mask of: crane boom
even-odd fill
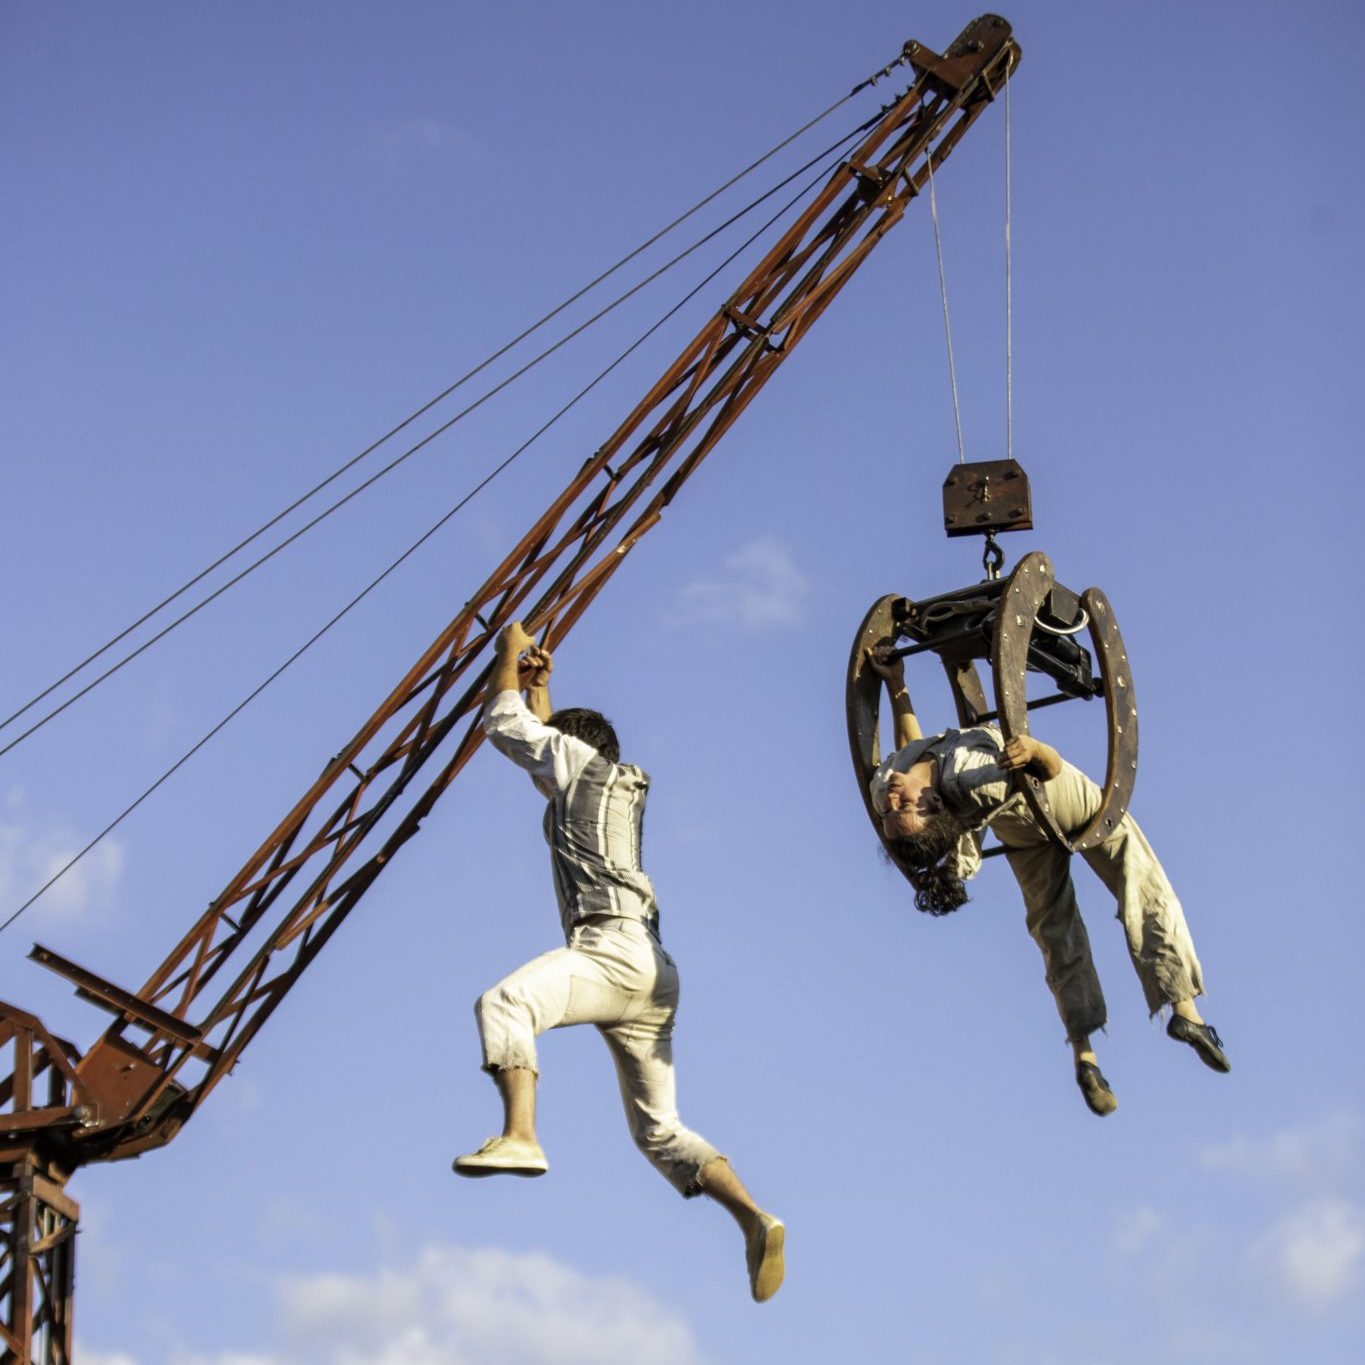
[[[478,715],[494,632],[517,615],[556,647],[721,438],[923,188],[997,92],[1021,55],[1006,20],[987,14],[970,24],[942,56],[910,41],[900,58],[914,70],[914,84],[887,107],[808,205],[603,444],[582,466],[136,992],[125,989],[39,945],[30,954],[114,1016],[104,1033],[83,1054],[20,1009],[0,1003],[0,1049],[13,1049],[12,1070],[0,1083],[0,1233],[10,1251],[0,1266],[0,1330],[4,1363],[62,1365],[70,1359],[70,1280],[77,1211],[62,1188],[79,1165],[133,1156],[168,1143],[225,1074],[399,849],[411,838],[481,742]]]

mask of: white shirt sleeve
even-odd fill
[[[546,725],[533,715],[518,692],[507,690],[496,694],[486,703],[482,721],[485,734],[494,747],[529,774],[538,790],[548,797],[566,789],[597,754],[596,750],[584,742]]]

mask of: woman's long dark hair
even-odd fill
[[[961,836],[971,828],[970,823],[945,811],[929,818],[919,834],[887,839],[887,845],[909,877],[915,890],[915,905],[918,910],[936,916],[951,913],[969,900],[964,883],[957,871],[956,850]]]

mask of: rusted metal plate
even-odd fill
[[[100,1125],[106,1127],[117,1124],[130,1115],[142,1100],[162,1078],[163,1071],[147,1059],[140,1049],[118,1035],[106,1034],[95,1043],[78,1065],[78,1075],[98,1103]]]
[[[950,537],[1006,531],[1032,529],[1031,492],[1027,475],[1020,464],[1012,459],[955,464],[945,479],[942,490],[945,532]]]
[[[988,13],[972,21],[941,57],[913,39],[905,44],[904,53],[917,71],[925,74],[945,93],[956,93],[971,79],[983,60],[993,61],[1011,39],[1011,27],[1005,18]],[[1012,62],[1017,62],[1020,54],[1017,44],[1013,44]]]

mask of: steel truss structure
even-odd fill
[[[40,946],[30,954],[114,1016],[104,1033],[84,1052],[48,1034],[36,1018],[0,1002],[0,1045],[13,1050],[12,1070],[0,1083],[1,1331],[4,1365],[69,1365],[77,1208],[62,1192],[71,1173],[82,1165],[137,1155],[168,1143],[236,1062],[252,1038],[466,765],[481,739],[477,718],[494,632],[518,615],[553,648],[562,640],[709,453],[925,186],[987,106],[1021,57],[1007,21],[989,14],[972,22],[943,55],[907,42],[901,60],[915,72],[912,86],[890,104],[810,203],[606,441],[585,463],[138,990],[126,990]]]

